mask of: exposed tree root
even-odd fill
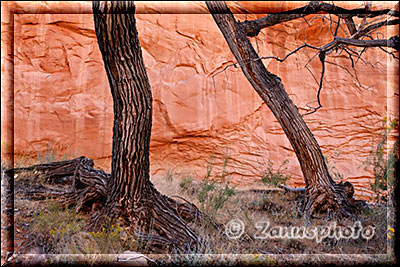
[[[366,205],[365,201],[354,199],[354,186],[349,182],[339,182],[341,183],[336,183],[332,186],[324,186],[320,184],[313,186],[315,187],[306,188],[304,197],[303,210],[303,216],[305,224],[310,224],[311,216],[315,213],[327,212],[326,222],[334,218],[336,219],[344,217],[357,217],[362,207]]]
[[[29,172],[34,176],[38,176],[44,179],[44,183],[34,185],[28,193],[32,198],[37,198],[54,197],[66,204],[76,206],[76,211],[79,211],[83,209],[85,205],[90,205],[95,203],[100,204],[104,203],[107,194],[106,185],[110,175],[101,170],[93,168],[94,164],[93,160],[82,156],[71,160],[47,163],[35,165],[23,168],[17,168],[8,171],[13,171],[15,175],[20,173]],[[65,180],[72,184],[68,187],[56,181],[61,178],[68,178]]]
[[[304,194],[305,192],[305,188],[292,188],[282,184],[278,185],[278,187],[283,188],[285,191],[286,192],[300,193]]]
[[[99,210],[93,214],[90,225],[91,229],[96,230],[102,225],[109,220],[122,219],[123,223],[131,226],[129,232],[141,241],[152,247],[163,248],[169,248],[173,247],[183,250],[190,247],[191,248],[199,243],[196,233],[187,225],[199,217],[200,211],[192,203],[190,207],[185,203],[179,203],[172,199],[160,193],[154,188],[152,184],[149,184],[136,202],[129,205],[129,207],[119,205],[114,201],[110,201],[106,203],[104,208]],[[184,209],[184,213],[179,212]],[[192,212],[189,212],[191,208]]]
[[[140,198],[134,203],[128,204],[129,208],[113,200],[108,199],[107,184],[111,175],[101,170],[95,169],[93,160],[85,157],[80,157],[72,160],[40,164],[24,168],[16,168],[7,172],[16,174],[28,172],[32,175],[44,178],[44,183],[34,185],[29,193],[30,197],[37,198],[53,197],[69,206],[74,206],[77,211],[86,211],[92,214],[90,229],[96,231],[106,223],[115,222],[119,217],[124,224],[130,226],[130,233],[138,239],[152,247],[162,248],[173,247],[184,250],[197,245],[199,241],[196,234],[187,224],[203,222],[211,223],[217,229],[221,227],[204,214],[193,204],[178,196],[169,197],[162,194],[150,183],[145,186]],[[311,188],[291,188],[280,184],[285,191],[300,194],[304,197],[302,210],[306,225],[310,223],[311,217],[314,213],[327,212],[327,220],[343,216],[353,216],[361,207],[365,206],[365,202],[354,198],[354,186],[348,182],[342,182],[332,187],[319,185]],[[177,198],[184,201],[176,201]]]
[[[335,218],[343,216],[350,217],[358,214],[361,209],[366,206],[366,202],[362,200],[358,200],[354,198],[354,187],[351,183],[346,181],[334,185],[333,188],[329,186],[325,187],[321,185],[306,190],[306,188],[292,188],[285,185],[279,185],[279,187],[284,189],[285,191],[303,195],[303,203],[302,210],[304,218],[306,224],[309,224],[313,214],[327,212],[326,220],[331,220],[334,216]]]
[[[192,247],[198,243],[198,238],[188,224],[199,222],[208,218],[200,212],[194,204],[186,201],[180,202],[170,197],[161,194],[151,183],[146,186],[141,198],[134,203],[130,204],[130,208],[120,206],[114,201],[108,199],[107,183],[111,176],[106,172],[93,168],[94,164],[93,160],[85,157],[80,157],[72,160],[40,164],[24,168],[17,168],[7,171],[16,174],[28,172],[35,176],[39,176],[45,179],[45,183],[34,186],[28,194],[33,198],[39,198],[52,197],[70,206],[75,206],[76,211],[88,211],[92,213],[92,217],[90,226],[91,230],[97,230],[105,223],[120,218],[124,224],[131,226],[131,233],[140,240],[152,246],[163,247],[175,247],[185,250],[185,246]],[[55,182],[57,178],[68,178],[68,183],[60,184]]]

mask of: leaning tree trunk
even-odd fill
[[[149,82],[143,60],[134,15],[135,7],[132,1],[93,1],[93,9],[95,26],[99,47],[102,55],[112,94],[114,106],[114,117],[111,176],[107,185],[108,194],[105,207],[94,219],[94,226],[98,225],[104,221],[105,216],[113,218],[119,217],[131,224],[133,228],[146,235],[154,236],[154,240],[162,240],[179,244],[196,243],[198,238],[171,206],[171,201],[156,190],[150,180],[149,175],[149,149],[152,121],[152,96]]]
[[[353,211],[353,206],[349,199],[351,188],[349,190],[341,184],[336,184],[330,176],[321,151],[319,145],[296,107],[285,90],[280,78],[267,70],[256,52],[247,37],[244,28],[235,20],[233,15],[225,2],[207,1],[206,4],[216,23],[221,31],[244,74],[259,95],[271,110],[282,127],[294,150],[299,162],[305,179],[306,189],[306,194],[303,209],[306,220],[315,210],[327,210],[331,216],[331,211],[344,211],[347,215],[348,211]]]

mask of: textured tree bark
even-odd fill
[[[65,204],[71,206],[75,206],[76,211],[91,209],[92,212],[95,207],[103,206],[108,198],[110,192],[107,187],[111,178],[111,174],[94,168],[94,163],[92,159],[83,156],[70,160],[46,163],[34,165],[29,167],[17,168],[6,170],[3,173],[5,177],[17,177],[20,175],[33,178],[40,177],[36,182],[30,186],[27,195],[35,199],[55,198]],[[178,202],[169,197],[162,196],[170,208],[186,222],[192,222],[198,219],[202,219],[203,214],[198,209],[195,205],[188,202]]]
[[[246,29],[235,20],[233,15],[229,9],[223,1],[207,1],[206,3],[209,10],[227,42],[232,52],[239,64],[244,74],[253,87],[270,109],[282,127],[294,150],[301,167],[304,176],[306,187],[306,195],[303,208],[304,214],[304,218],[308,220],[311,214],[317,210],[327,210],[329,215],[334,212],[339,210],[346,214],[350,211],[354,211],[354,206],[350,202],[342,185],[336,184],[330,176],[321,151],[319,145],[292,101],[285,90],[280,78],[267,70],[246,36]]]
[[[151,132],[152,114],[152,98],[150,86],[144,66],[133,15],[123,14],[117,14],[122,9],[134,13],[134,3],[100,2],[93,2],[93,7],[95,26],[98,42],[103,59],[110,86],[114,104],[114,118],[111,173],[112,175],[108,185],[110,192],[107,202],[109,204],[118,202],[119,206],[123,207],[127,206],[133,207],[133,203],[138,201],[143,192],[148,194],[150,182],[149,177],[149,145]]]
[[[111,176],[107,185],[108,194],[105,209],[95,216],[93,226],[95,227],[102,223],[105,216],[113,218],[119,217],[131,225],[139,235],[149,235],[158,240],[178,244],[197,243],[197,236],[184,222],[171,205],[171,200],[159,193],[154,187],[150,180],[149,173],[149,149],[152,121],[152,97],[151,90],[144,64],[134,16],[135,7],[132,1],[93,1],[93,8],[95,27],[99,46],[103,59],[110,86],[114,104],[114,120],[112,154],[112,167]]]

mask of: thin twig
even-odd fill
[[[397,56],[393,53],[389,51],[388,51],[382,47],[379,47],[380,49],[392,56],[394,56],[392,57],[398,60],[399,60],[399,57],[395,57]]]
[[[307,65],[305,65],[305,67],[310,73],[314,79],[317,84],[318,84],[318,81],[314,74],[313,74]]]
[[[317,49],[319,49],[311,45],[305,43],[286,55],[284,56],[286,57],[281,58],[273,56],[269,56],[261,57],[254,59],[243,61],[242,62],[237,61],[231,64],[226,65],[223,69],[215,73],[210,77],[214,78],[217,75],[223,72],[230,67],[235,66],[233,67],[237,68],[237,64],[241,65],[242,64],[248,63],[254,61],[266,59],[274,59],[280,62],[282,62],[284,61],[290,56],[303,48],[307,47]]]
[[[358,78],[357,72],[355,71],[354,75],[346,68],[339,64],[333,62],[327,61],[326,62],[326,63],[339,67],[343,69],[347,72],[348,72],[351,77],[357,81],[358,86],[366,90],[367,90],[371,87],[366,87],[362,85]]]
[[[277,57],[273,56],[267,56],[261,57],[257,59],[256,60],[262,59],[260,60],[267,59],[274,59],[280,62],[283,62],[284,61],[290,56],[303,48],[307,47],[311,47],[309,45],[305,44],[302,45],[298,47],[294,50],[289,53],[282,58]]]
[[[319,55],[320,61],[322,65],[321,75],[320,79],[319,86],[317,94],[317,99],[318,107],[314,107],[308,106],[312,111],[307,112],[301,116],[304,116],[309,115],[316,112],[316,111],[322,107],[322,105],[320,99],[320,95],[322,88],[325,71],[325,62],[326,52],[320,52]]]
[[[308,26],[311,26],[307,20],[306,17],[302,17],[302,18],[306,23]]]
[[[352,67],[354,71],[355,66],[354,59],[353,61],[352,55],[345,47],[341,50],[344,51],[348,54],[351,61]]]
[[[337,26],[335,30],[334,36],[337,36],[339,27],[341,26],[340,22],[341,18],[340,16],[338,17]]]

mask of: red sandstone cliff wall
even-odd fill
[[[151,171],[153,176],[163,176],[168,172],[198,176],[205,175],[208,158],[214,154],[215,171],[220,170],[225,157],[229,156],[228,170],[233,184],[248,184],[259,180],[265,171],[269,160],[277,167],[285,160],[289,160],[287,172],[291,175],[290,185],[303,185],[303,179],[297,160],[287,139],[272,114],[251,87],[239,69],[231,67],[217,74],[235,60],[210,14],[137,14],[137,24],[145,62],[153,92],[153,124],[151,144]],[[93,158],[98,166],[109,170],[111,155],[112,131],[112,101],[107,79],[98,47],[91,14],[14,14],[14,149],[16,160],[50,149],[61,155],[87,156]],[[384,117],[393,118],[398,112],[396,105],[398,98],[398,63],[379,49],[370,49],[364,55],[365,64],[360,61],[356,64],[356,75],[351,68],[351,62],[343,55],[330,57],[329,61],[344,67],[328,64],[321,99],[323,106],[318,112],[306,117],[306,121],[329,161],[346,179],[353,183],[359,196],[369,194],[369,184],[372,174],[360,167],[370,151],[373,133],[377,132]],[[329,24],[314,16],[311,28],[301,19],[266,29],[258,38],[251,40],[262,56],[274,55],[282,57],[305,41],[318,45],[330,39]],[[264,60],[267,69],[281,77],[287,91],[300,110],[315,99],[318,85],[305,65],[315,53],[309,50],[305,50],[281,63],[271,60]],[[307,66],[319,80],[320,64],[317,58]],[[248,8],[258,8],[252,3],[247,3]],[[246,15],[237,15],[242,21]]]

